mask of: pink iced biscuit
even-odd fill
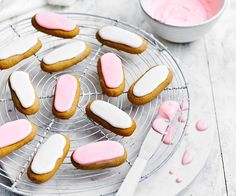
[[[112,160],[123,156],[125,151],[123,146],[119,143],[114,141],[99,141],[101,142],[91,143],[86,145],[78,148],[74,151],[73,156],[73,160],[77,163],[82,165],[86,165],[96,163]]]
[[[57,80],[55,97],[54,104],[55,109],[59,112],[65,112],[71,109],[72,106],[74,101],[77,90],[78,86],[77,88],[78,83],[76,78],[73,76],[69,74],[65,74],[65,75],[60,76],[58,80]]]
[[[27,120],[23,119],[20,119],[15,121],[9,122],[5,124],[0,127],[0,148],[2,148],[16,143],[22,140],[28,136],[31,132],[32,131],[32,127],[31,123]]]
[[[181,123],[187,122],[186,121],[186,117],[182,115],[178,117],[178,121]]]
[[[65,17],[64,16],[53,13],[47,12],[44,12],[36,14],[35,19],[38,25],[44,28],[49,29],[61,30],[66,31],[70,31],[74,30],[76,26],[72,21]]]
[[[105,53],[101,58],[101,69],[102,73],[105,83],[108,88],[117,88],[122,84],[124,76],[123,77],[123,72],[122,63],[119,57],[112,53]]]
[[[204,120],[201,120],[197,121],[196,125],[196,129],[199,131],[203,131],[207,130],[208,126],[206,122]]]
[[[169,125],[166,132],[166,135],[163,136],[163,140],[162,140],[164,144],[169,144],[167,145],[172,144],[172,139],[175,129],[172,125]]]
[[[175,116],[178,111],[180,111],[180,107],[179,103],[178,103],[175,101],[166,101],[162,103],[159,109],[158,113],[158,117],[160,117],[170,120],[172,120],[174,116]]]
[[[164,135],[167,129],[169,123],[165,120],[167,119],[159,118],[157,118],[153,121],[152,128],[159,133]]]
[[[186,150],[185,151],[182,158],[182,165],[186,165],[191,163],[193,160],[194,156],[192,151],[188,149]]]

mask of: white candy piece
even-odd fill
[[[30,35],[32,36],[23,37],[13,40],[12,40],[10,44],[5,47],[1,49],[0,50],[0,60],[2,60],[12,56],[19,55],[20,55],[26,52],[30,49],[37,44],[38,40],[38,38],[34,35]]]
[[[80,56],[86,49],[86,45],[85,42],[77,40],[62,46],[56,49],[49,53],[43,58],[43,62],[48,65],[53,64],[58,62],[72,59],[72,58]]]
[[[91,112],[102,119],[107,122],[112,126],[118,128],[124,129],[129,128],[132,126],[132,120],[130,116],[126,113],[117,107],[107,102],[100,100],[94,100],[90,106],[90,108]]]
[[[46,142],[40,147],[33,160],[31,165],[31,169],[34,173],[39,174],[43,174],[51,172],[55,167],[57,160],[63,156],[63,152],[66,145],[66,139],[63,135],[59,134],[55,134],[51,136],[50,136]]]
[[[161,65],[157,66],[156,66],[148,70],[138,81],[134,86],[133,90],[133,94],[138,97],[141,97],[146,95],[152,92],[161,84],[167,79],[169,73],[169,69],[165,66]]]
[[[136,34],[126,30],[120,28],[115,26],[106,26],[102,28],[101,28],[98,33],[99,35],[102,39],[117,43],[126,45],[133,48],[139,48],[143,43],[143,41],[141,37]]]
[[[11,88],[15,93],[21,104],[24,108],[28,108],[32,106],[34,104],[35,100],[35,91],[33,87],[30,79],[29,74],[23,71],[16,71],[12,73],[10,77],[10,82]]]

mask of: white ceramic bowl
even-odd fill
[[[207,20],[198,24],[189,26],[177,26],[173,25],[165,24],[161,22],[149,15],[150,3],[153,0],[139,0],[142,12],[146,19],[150,25],[154,34],[156,34],[161,37],[169,41],[179,43],[185,43],[194,41],[198,39],[207,33],[217,21],[220,17],[227,6],[228,0],[222,0],[222,2],[220,8],[216,14],[214,16]]]

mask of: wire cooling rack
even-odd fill
[[[92,51],[90,56],[82,62],[64,71],[51,74],[43,72],[40,68],[40,60],[49,52],[55,48],[72,40],[58,38],[41,33],[36,31],[32,26],[29,18],[20,21],[5,28],[0,31],[0,45],[2,50],[5,46],[19,37],[37,34],[43,44],[43,48],[35,55],[21,62],[13,68],[0,71],[0,124],[21,118],[27,118],[38,126],[39,130],[34,140],[20,149],[1,159],[0,160],[0,185],[11,191],[25,195],[49,195],[53,194],[84,195],[103,195],[115,192],[127,173],[135,159],[144,138],[150,128],[151,123],[155,117],[159,106],[164,100],[174,100],[180,103],[187,102],[189,105],[189,97],[188,88],[183,74],[176,61],[166,48],[155,38],[141,29],[110,18],[103,17],[85,14],[71,13],[62,13],[74,21],[80,26],[81,30],[80,34],[73,39],[84,40],[92,46]],[[124,164],[118,167],[93,171],[83,171],[75,169],[72,165],[70,159],[71,152],[77,147],[92,142],[102,140],[115,140],[121,142],[127,150],[128,154],[128,159]],[[37,151],[41,144],[45,142],[48,137],[55,133],[61,133],[67,135],[71,141],[71,148],[64,162],[56,174],[49,182],[39,185],[32,183],[27,177],[26,171],[34,155]],[[133,106],[127,99],[127,91],[130,85],[149,68],[157,64],[162,64],[171,68],[174,73],[174,79],[170,86],[164,90],[158,98],[147,104],[142,106]],[[125,111],[135,119],[137,123],[137,129],[132,136],[126,138],[116,135],[100,126],[87,118],[85,112],[85,107],[88,102],[94,99],[100,99],[105,100],[117,106]],[[52,114],[52,101],[56,80],[60,75],[66,73],[72,73],[78,76],[81,82],[81,93],[76,115],[68,120],[62,120],[55,118]],[[40,111],[35,116],[24,116],[15,109],[11,98],[7,81],[10,74],[16,70],[24,70],[30,74],[34,86],[40,99],[41,105]],[[120,57],[124,65],[126,80],[126,88],[124,92],[121,96],[113,98],[103,94],[100,87],[96,69],[96,65],[98,58],[106,52],[113,52]],[[95,34],[103,25],[115,25],[136,33],[144,37],[148,43],[148,48],[144,53],[137,55],[132,55],[101,45],[95,38]],[[147,178],[161,167],[173,154],[184,133],[186,124],[175,123],[176,131],[173,137],[173,145],[168,145],[162,144],[148,163],[147,167],[142,177],[142,180]],[[184,113],[188,117],[189,111]]]

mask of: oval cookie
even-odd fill
[[[38,183],[42,183],[48,181],[56,172],[57,171],[64,160],[69,150],[70,145],[70,141],[69,140],[66,136],[59,134],[55,134],[51,136],[50,136],[47,141],[43,144],[41,146],[38,150],[33,159],[29,167],[27,172],[28,176],[33,182]]]
[[[39,100],[37,95],[36,94],[33,86],[30,79],[29,74],[23,71],[14,71],[10,76],[8,82],[9,80],[9,85],[11,94],[14,104],[17,109],[17,110],[26,115],[30,115],[34,114],[39,111],[40,105]]]
[[[72,154],[71,159],[72,163],[76,168],[85,170],[102,169],[102,168],[115,167],[121,165],[126,160],[127,156],[126,150],[124,148],[120,143],[113,141],[99,141],[101,142],[91,143],[83,146],[76,149]]]
[[[42,44],[40,40],[34,35],[32,36],[22,37],[15,40],[5,47],[0,50],[0,69],[7,69],[15,65],[21,61],[31,56],[37,52],[42,46]]]
[[[57,14],[49,12],[41,12],[43,13],[39,13],[34,16],[33,15],[32,22],[31,20],[33,26],[38,30],[44,33],[55,36],[65,38],[72,38],[79,34],[80,29],[79,28],[74,22],[64,16]]]
[[[165,66],[159,65],[151,68],[143,75],[133,84],[131,86],[129,89],[128,94],[128,98],[130,102],[136,105],[140,105],[145,104],[151,101],[155,98],[169,85],[173,78],[173,75],[171,70]]]
[[[71,42],[60,47],[47,54],[42,60],[41,65],[42,70],[46,71],[47,72],[51,72],[60,71],[70,67],[86,58],[90,53],[91,51],[91,47],[84,42],[82,41],[76,40],[72,42]]]
[[[141,53],[145,51],[147,47],[147,43],[143,38],[138,35],[134,33],[123,29],[116,26],[104,26],[97,32],[96,37],[101,43],[110,47],[130,53],[135,54]]]
[[[86,113],[88,117],[92,119],[96,122],[101,125],[105,128],[119,135],[125,136],[129,136],[133,133],[136,128],[136,122],[126,113],[117,107],[107,102],[100,100],[94,100],[89,103],[86,107]]]
[[[76,111],[77,106],[79,101],[80,91],[80,84],[79,80],[76,76],[68,74],[63,74],[65,75],[60,76],[57,81],[55,92],[52,111],[55,116],[62,119],[67,119],[73,116]]]
[[[125,87],[125,80],[123,68],[122,63],[119,57],[112,53],[107,53],[103,55],[102,55],[97,64],[97,68],[99,77],[100,84],[103,91],[106,95],[116,97],[114,96],[119,96],[123,91]]]
[[[0,157],[3,157],[12,152],[20,148],[32,140],[35,136],[37,131],[37,127],[32,123],[29,121],[25,119],[20,119],[15,121],[9,122],[1,126],[0,127]]]

